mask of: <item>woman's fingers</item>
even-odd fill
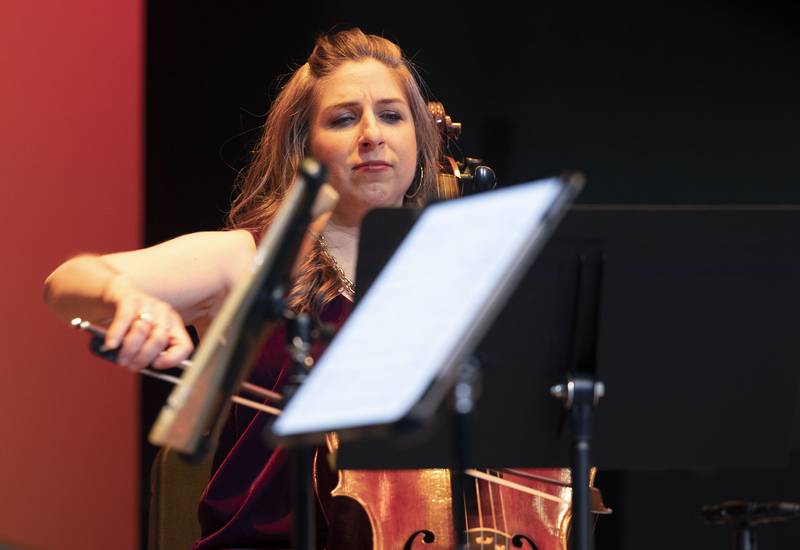
[[[136,368],[136,365],[131,362],[139,353],[143,345],[149,336],[153,325],[150,321],[143,320],[137,316],[130,324],[122,340],[122,344],[117,355],[117,362],[121,365]]]
[[[129,361],[130,368],[139,369],[144,368],[151,364],[166,347],[168,342],[168,328],[154,321],[150,326],[149,332],[139,348]]]
[[[188,334],[181,324],[180,330],[174,331],[169,340],[168,346],[152,363],[153,367],[158,368],[169,368],[178,364],[189,356],[193,349],[193,344]]]
[[[108,328],[104,344],[109,349],[117,349],[117,363],[137,370],[152,365],[161,368],[168,368],[176,365],[190,354],[193,348],[192,341],[185,329],[180,315],[168,304],[140,290],[129,282],[124,276],[118,275],[112,279],[106,290],[104,299],[115,306],[114,318]]]
[[[141,339],[136,331],[130,341],[130,358],[126,354],[127,365],[134,369],[141,369],[151,365],[157,368],[169,368],[176,365],[191,353],[193,345],[180,317],[167,306],[163,305],[158,314],[152,316],[145,338]],[[134,326],[139,326],[141,319],[135,321]]]
[[[138,300],[122,300],[117,306],[114,317],[107,331],[105,342],[105,347],[109,349],[115,349],[121,344],[129,329],[139,313],[139,309],[140,305]]]
[[[133,367],[142,368],[151,365],[156,368],[169,368],[176,365],[190,354],[193,348],[192,342],[183,325],[182,321],[178,315],[165,311],[163,315],[154,322],[147,339],[131,362]]]

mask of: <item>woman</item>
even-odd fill
[[[310,154],[326,165],[329,182],[341,196],[321,234],[300,267],[290,297],[291,308],[340,323],[347,314],[355,291],[354,273],[360,221],[370,208],[422,204],[434,196],[440,142],[412,67],[395,44],[383,38],[352,29],[320,38],[307,62],[294,72],[274,103],[229,218],[229,230],[186,235],[146,249],[99,256],[82,255],[66,261],[49,276],[45,284],[45,299],[64,320],[79,316],[110,325],[105,346],[120,347],[118,362],[138,370],[152,363],[157,368],[173,367],[192,352],[192,343],[183,325],[194,325],[202,335],[227,294],[254,257],[258,237],[269,226],[290,185],[303,156]],[[200,506],[203,537],[194,548],[277,547],[287,542],[290,525],[284,453],[264,449],[260,437],[265,415],[234,409],[220,442],[214,474]],[[279,330],[266,344],[252,375],[254,383],[279,387],[288,364]]]

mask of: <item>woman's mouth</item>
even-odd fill
[[[387,162],[383,161],[368,161],[357,164],[353,168],[354,171],[371,172],[377,172],[385,170],[391,168],[391,164]]]

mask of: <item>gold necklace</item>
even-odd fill
[[[351,296],[355,296],[355,284],[352,280],[348,278],[345,272],[338,263],[334,256],[329,252],[326,239],[321,232],[318,237],[321,253],[332,265],[337,274],[337,275],[344,290]]]

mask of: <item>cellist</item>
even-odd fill
[[[339,192],[339,200],[322,231],[312,236],[313,244],[300,267],[288,301],[291,309],[340,325],[350,311],[357,286],[354,275],[360,222],[368,210],[377,207],[421,206],[436,197],[436,175],[441,154],[441,140],[422,93],[419,76],[396,44],[384,38],[351,29],[320,37],[306,63],[293,73],[273,103],[248,169],[242,175],[225,230],[185,235],[148,248],[105,255],[80,255],[65,262],[48,277],[45,286],[46,300],[63,319],[80,316],[109,326],[105,345],[119,348],[118,361],[132,369],[172,367],[190,355],[193,345],[183,325],[194,325],[202,335],[230,289],[252,262],[259,236],[270,225],[304,156],[311,155],[326,166],[329,183]],[[234,405],[218,446],[211,478],[198,508],[203,533],[193,549],[230,548],[290,548],[291,523],[286,457],[282,450],[264,448],[261,435],[267,416]],[[266,341],[250,381],[267,388],[280,389],[288,374],[290,360],[285,351],[282,331],[278,330]]]

